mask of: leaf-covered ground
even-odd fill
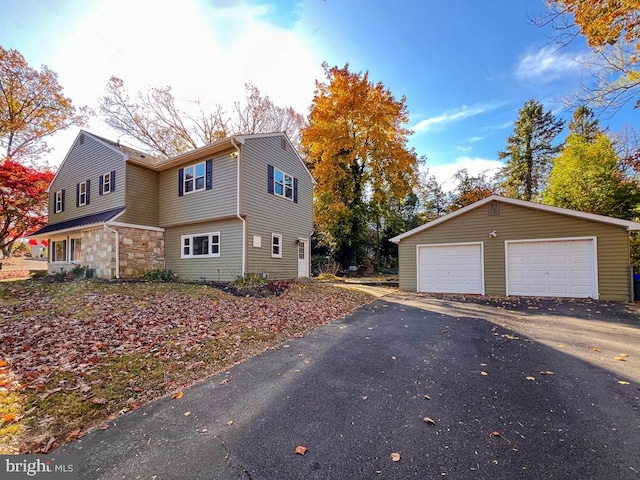
[[[0,453],[22,452],[44,452],[60,444],[82,436],[88,429],[98,426],[108,429],[108,421],[116,415],[139,408],[145,402],[166,394],[178,392],[185,386],[318,326],[344,317],[372,298],[358,291],[324,285],[295,283],[281,295],[263,298],[233,296],[207,285],[143,283],[107,283],[84,280],[51,284],[35,281],[0,283]]]

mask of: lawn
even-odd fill
[[[160,396],[180,394],[184,387],[316,327],[339,319],[372,300],[368,295],[354,290],[312,283],[279,284],[276,294],[286,288],[283,294],[264,297],[234,296],[210,285],[141,282],[119,283],[81,280],[53,283],[35,280],[0,283],[0,454],[46,452],[62,443],[81,437],[92,428],[108,428],[110,420]]]

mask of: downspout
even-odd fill
[[[236,212],[236,216],[242,223],[242,270],[241,274],[243,279],[245,277],[246,257],[246,248],[247,242],[246,233],[246,221],[241,215],[241,179],[240,156],[240,147],[235,142],[234,138],[232,136],[230,140],[237,152],[237,191]]]
[[[120,275],[119,252],[119,232],[105,224],[104,229],[111,232],[115,234],[115,252],[116,258],[115,275],[116,279],[120,279]]]

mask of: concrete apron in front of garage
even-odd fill
[[[188,389],[180,400],[167,397],[116,419],[108,430],[97,431],[64,447],[62,452],[82,455],[80,478],[233,479],[496,478],[599,478],[638,479],[640,447],[638,401],[639,325],[617,305],[598,303],[581,305],[568,301],[555,310],[545,310],[531,302],[516,310],[374,289],[380,298],[342,321],[316,329]],[[613,360],[620,353],[628,353],[627,362]],[[295,454],[297,445],[308,448],[304,455]],[[393,462],[391,453],[399,454],[399,461]]]

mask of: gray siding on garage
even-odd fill
[[[49,199],[49,224],[55,224],[69,220],[105,211],[125,205],[125,160],[123,154],[88,135],[82,133],[76,139],[50,186]],[[89,204],[80,207],[76,207],[76,184],[90,179],[90,189]],[[105,195],[99,195],[99,186],[100,176],[115,170],[115,191]],[[55,192],[65,189],[65,203],[63,212],[55,213]]]
[[[512,240],[581,237],[597,237],[597,256],[599,299],[625,301],[630,299],[629,241],[628,233],[624,228],[598,222],[519,206],[500,202],[500,216],[489,216],[489,204],[484,205],[432,227],[400,240],[399,249],[399,286],[401,290],[416,291],[417,285],[416,256],[416,246],[423,244],[451,243],[480,241],[484,242],[485,295],[504,295],[506,291],[505,268],[505,240]],[[495,238],[490,238],[488,233],[495,230],[499,235]]]
[[[205,279],[209,281],[232,281],[242,275],[242,258],[241,254],[242,224],[239,219],[226,219],[228,220],[215,221],[172,227],[168,227],[165,231],[165,252],[166,268],[178,274],[180,278],[195,280]],[[220,231],[220,257],[210,258],[181,258],[181,236],[186,235],[212,233]]]
[[[126,212],[116,221],[138,225],[153,226],[157,227],[159,224],[159,199],[158,172],[134,164],[128,163],[126,169],[127,174],[126,191]]]
[[[234,149],[211,156],[206,156],[196,161],[189,162],[159,173],[159,223],[161,227],[166,227],[236,215],[237,180],[236,182],[237,160],[229,155],[236,150]],[[200,191],[179,196],[179,169],[202,162],[212,158],[212,186],[211,190]]]
[[[310,175],[288,141],[282,149],[282,136],[264,137],[247,139],[242,147],[242,173],[243,177],[242,210],[247,222],[247,273],[267,272],[270,279],[285,279],[298,277],[298,238],[310,240],[313,227],[313,183]],[[268,193],[268,165],[272,165],[276,168],[298,179],[298,204],[284,197]],[[271,258],[271,239],[273,233],[282,235],[282,258]],[[253,235],[261,236],[262,248],[253,247]]]

